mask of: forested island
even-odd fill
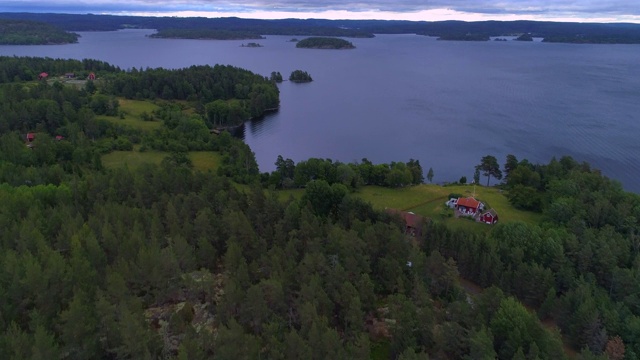
[[[297,48],[320,49],[354,49],[355,47],[352,43],[346,40],[338,38],[318,37],[309,37],[311,38],[306,38],[297,42],[296,46]]]
[[[290,81],[298,83],[304,83],[313,81],[312,77],[306,71],[300,70],[295,70],[290,74],[289,79]]]
[[[323,36],[363,38],[372,37],[376,34],[415,34],[440,37],[444,40],[458,38],[469,40],[466,35],[475,39],[488,39],[488,37],[505,36],[528,33],[535,37],[543,38],[545,42],[640,44],[640,24],[624,23],[582,23],[531,21],[479,21],[475,22],[453,21],[438,21],[434,22],[416,21],[349,20],[297,19],[266,20],[254,19],[226,18],[195,18],[159,17],[63,14],[13,13],[0,13],[0,18],[41,21],[69,31],[110,31],[127,28],[164,29],[209,29],[265,35]]]
[[[148,36],[152,38],[163,38],[186,39],[218,40],[236,40],[259,39],[264,39],[264,37],[259,34],[253,32],[233,30],[211,29],[160,29],[155,33]]]
[[[225,131],[212,135],[212,126],[279,105],[277,87],[271,79],[231,66],[194,66],[183,69],[123,70],[102,61],[0,56],[0,257],[0,354],[9,359],[112,359],[116,358],[215,359],[565,359],[570,358],[608,360],[638,359],[640,348],[640,195],[627,192],[587,164],[565,156],[540,165],[508,155],[502,167],[493,155],[480,158],[474,187],[458,184],[445,187],[424,184],[423,164],[416,160],[376,164],[366,159],[350,163],[314,158],[297,162],[278,156],[273,173],[260,173],[251,148]],[[472,193],[501,211],[499,224],[489,225],[454,217],[443,204],[448,198]],[[53,78],[70,71],[98,75],[80,86],[37,78],[44,71]],[[502,180],[498,188],[479,186],[481,175]],[[387,207],[412,210],[410,217]]]
[[[468,34],[448,34],[442,35],[437,38],[437,40],[460,41],[486,41],[491,40],[489,36],[485,34],[472,34],[466,33]]]
[[[46,45],[76,43],[78,40],[78,34],[67,32],[58,27],[42,22],[23,20],[8,20],[0,19],[0,45]]]

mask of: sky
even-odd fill
[[[355,19],[411,20],[418,21],[461,20],[468,21],[495,20],[529,20],[591,22],[627,22],[640,23],[640,0],[252,0],[248,1],[234,0],[48,0],[1,0],[0,5],[0,12],[41,12],[109,14],[119,15],[228,17],[233,16],[244,18],[275,19],[290,18]]]

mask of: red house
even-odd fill
[[[468,198],[458,198],[455,208],[456,207],[457,211],[458,211],[464,215],[470,215],[474,216],[483,208],[483,204],[472,197]]]
[[[480,221],[485,223],[488,224],[494,224],[498,222],[498,216],[497,212],[493,209],[490,209],[490,210],[481,215]]]
[[[56,141],[60,141],[64,139],[64,137],[60,135],[56,135],[55,138]]]
[[[26,136],[26,140],[27,142],[31,142],[34,141],[35,137],[35,133],[27,133]]]
[[[89,80],[95,80],[96,77],[94,73],[92,71],[90,74],[89,72],[88,79]]]
[[[39,74],[38,77],[39,80],[46,80],[48,78],[48,74],[49,73],[43,72]]]
[[[423,217],[412,212],[407,212],[394,209],[386,209],[387,213],[400,216],[405,223],[405,233],[415,237],[416,236],[420,237],[422,234],[422,230],[424,219]]]

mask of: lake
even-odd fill
[[[374,162],[406,161],[418,158],[425,171],[432,167],[435,173],[434,182],[456,181],[463,175],[470,179],[482,156],[494,154],[503,165],[507,153],[545,164],[554,156],[572,155],[577,161],[586,161],[609,177],[619,180],[628,191],[640,192],[640,108],[640,45],[598,45],[550,44],[539,42],[450,42],[417,35],[380,35],[371,39],[348,39],[358,47],[352,50],[327,50],[297,49],[289,36],[269,36],[264,40],[228,41],[156,39],[146,37],[152,30],[124,30],[115,32],[83,32],[78,44],[51,46],[0,46],[0,55],[39,56],[100,59],[126,69],[153,67],[178,68],[198,64],[231,64],[267,76],[273,71],[280,71],[286,79],[295,68],[308,71],[315,81],[307,84],[280,83],[281,107],[279,112],[245,124],[243,137],[256,154],[261,171],[272,171],[277,154],[298,161],[312,157],[331,158],[345,162],[358,161],[365,157]],[[259,42],[265,47],[249,48],[239,46],[248,42]]]

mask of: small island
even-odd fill
[[[53,45],[77,43],[79,35],[77,34],[65,31],[55,26],[42,22],[22,20],[6,20],[0,19],[0,45]]]
[[[288,42],[297,42],[300,40],[296,38],[291,38],[293,39],[288,40]]]
[[[241,47],[247,47],[254,48],[263,47],[263,45],[253,42],[249,42],[251,43],[243,44],[242,43]]]
[[[514,40],[521,41],[533,41],[533,38],[531,34],[529,33],[523,33],[518,37]]]
[[[304,83],[313,81],[310,75],[305,71],[300,70],[296,70],[291,73],[291,74],[289,78],[290,81],[297,83]]]
[[[271,71],[270,81],[277,83],[281,83],[283,80],[283,78],[280,72],[273,71],[272,73]]]
[[[354,49],[355,47],[352,43],[343,39],[338,38],[322,37],[311,37],[299,41],[296,45],[297,48],[322,49]]]
[[[149,35],[149,37],[154,38],[185,39],[208,40],[240,40],[261,39],[265,39],[264,37],[257,33],[249,31],[223,30],[219,29],[174,29],[168,28],[166,29],[160,29],[157,33]]]

